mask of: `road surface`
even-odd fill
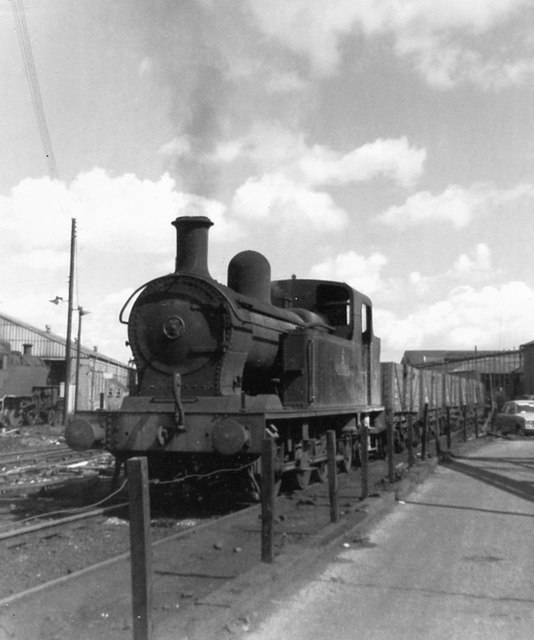
[[[447,465],[439,466],[430,478],[380,522],[363,542],[336,551],[322,572],[286,598],[274,601],[264,620],[242,635],[248,640],[472,640],[531,640],[534,636],[534,439],[509,441],[498,439],[483,446],[465,457],[455,458]]]

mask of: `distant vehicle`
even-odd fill
[[[518,435],[534,435],[534,399],[516,399],[505,403],[499,413],[495,415],[494,424],[494,431],[498,433],[505,434],[512,433]]]

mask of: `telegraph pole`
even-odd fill
[[[70,261],[69,274],[68,303],[67,330],[65,356],[65,382],[64,401],[63,424],[66,426],[68,419],[70,395],[71,369],[72,371],[71,352],[72,326],[73,300],[74,278],[74,264],[76,236],[76,219],[72,218],[71,223]]]

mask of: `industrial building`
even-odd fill
[[[76,403],[77,410],[92,410],[100,408],[115,410],[119,408],[123,397],[129,393],[130,382],[134,372],[130,366],[104,355],[96,350],[73,344],[71,348],[71,383],[69,395],[69,410],[73,411]],[[60,387],[60,395],[63,395],[66,365],[65,355],[66,351],[66,339],[46,329],[42,330],[22,321],[2,313],[0,317],[0,341],[8,342],[13,350],[40,358],[45,361],[50,370],[47,384]],[[76,381],[78,381],[78,388],[76,391]]]
[[[473,376],[479,379],[485,384],[488,403],[492,408],[500,408],[505,401],[526,394],[534,394],[534,341],[512,350],[490,351],[473,350],[469,351],[451,350],[415,350],[405,351],[402,362],[414,367],[448,372],[466,376]]]

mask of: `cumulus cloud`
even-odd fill
[[[171,140],[163,144],[158,151],[161,155],[166,156],[175,157],[177,158],[189,155],[191,152],[191,140],[186,134],[181,136],[175,137]]]
[[[491,252],[488,246],[484,243],[479,243],[470,254],[461,254],[454,264],[451,271],[452,275],[461,278],[469,277],[472,278],[478,274],[487,274],[491,269]]]
[[[423,295],[429,292],[430,287],[430,283],[431,279],[422,275],[419,271],[415,271],[408,274],[408,283],[412,290],[418,295]]]
[[[331,5],[323,2],[300,0],[285,2],[281,0],[265,3],[260,0],[248,0],[248,4],[262,31],[271,38],[283,43],[291,52],[308,57],[315,72],[326,76],[336,69],[340,59],[339,38],[349,33],[357,17],[358,11],[353,8],[357,4],[347,0],[341,0]]]
[[[221,138],[213,148],[207,148],[203,156],[191,146],[187,135],[179,136],[161,147],[160,153],[186,159],[190,156],[220,170],[227,169],[227,177],[232,176],[235,191],[229,207],[229,214],[241,222],[261,218],[277,223],[283,221],[310,225],[312,230],[337,231],[348,223],[348,215],[335,201],[327,188],[365,183],[378,178],[391,181],[403,188],[411,187],[422,176],[427,151],[410,145],[406,137],[394,138],[380,138],[346,152],[333,149],[325,145],[310,144],[301,130],[292,130],[272,121],[256,123],[247,134],[242,136]],[[237,176],[243,176],[241,183]]]
[[[229,209],[231,214],[241,220],[261,218],[276,223],[283,221],[310,225],[314,230],[335,231],[344,227],[348,221],[348,214],[336,204],[332,196],[325,190],[329,187],[367,182],[378,177],[391,180],[403,187],[411,186],[422,174],[427,151],[410,146],[406,138],[390,139],[378,139],[346,153],[340,152],[323,145],[309,145],[302,133],[291,131],[279,125],[257,125],[249,135],[236,139],[221,141],[210,158],[210,162],[229,163],[247,160],[251,163],[253,176],[237,187]]]
[[[384,286],[382,280],[381,271],[388,261],[384,255],[375,252],[368,257],[362,256],[352,250],[332,258],[329,258],[321,263],[313,266],[310,272],[312,278],[347,282],[351,286],[367,295],[371,295]]]
[[[532,327],[530,319],[534,311],[534,290],[524,282],[513,281],[496,286],[486,286],[478,289],[467,284],[450,290],[447,296],[432,304],[419,307],[412,313],[402,316],[389,310],[376,310],[375,328],[378,335],[382,337],[382,344],[386,359],[399,359],[406,349],[436,348],[447,349],[465,349],[471,346],[483,349],[502,349],[515,348],[525,342],[532,340]]]
[[[277,224],[282,221],[303,226],[309,225],[314,230],[335,231],[344,227],[348,221],[348,214],[336,204],[332,196],[322,188],[338,185],[345,185],[369,181],[379,176],[393,180],[402,186],[409,186],[421,176],[426,155],[425,150],[417,149],[410,146],[406,138],[392,139],[380,139],[357,148],[347,153],[338,152],[323,145],[308,145],[303,133],[296,133],[278,125],[258,125],[248,136],[219,143],[211,162],[228,163],[245,159],[252,163],[254,176],[249,178],[237,188],[229,208],[232,215],[241,220],[263,219]]]
[[[413,185],[423,172],[423,167],[426,156],[425,150],[410,147],[406,138],[396,139],[380,139],[357,148],[347,154],[340,154],[318,145],[314,145],[308,154],[304,154],[298,161],[298,166],[306,180],[311,184],[347,184],[359,182],[366,182],[380,175],[390,178],[401,186],[406,187]]]
[[[528,0],[474,0],[470,2],[451,0],[445,3],[425,0],[366,0],[358,2],[340,0],[330,7],[319,0],[273,0],[267,4],[259,0],[249,0],[249,5],[259,27],[268,37],[281,43],[291,52],[308,60],[312,71],[320,75],[328,75],[336,72],[340,64],[344,39],[362,36],[368,37],[388,35],[392,37],[396,55],[412,60],[415,67],[430,84],[445,89],[467,80],[486,88],[499,87],[523,81],[533,71],[532,56],[532,43],[528,34],[522,31],[521,11],[528,10]],[[506,37],[508,46],[497,48],[488,46],[488,41],[497,34],[507,33],[505,28],[513,28],[515,38]]]
[[[240,158],[246,158],[253,163],[258,172],[266,173],[275,172],[280,173],[309,186],[343,185],[367,182],[380,176],[393,181],[403,187],[412,186],[422,175],[426,158],[426,150],[411,146],[406,137],[394,138],[379,138],[347,152],[332,149],[324,145],[308,144],[303,133],[292,131],[276,124],[263,123],[255,126],[251,134],[239,138],[220,142],[214,154],[208,160],[223,163],[232,162]]]
[[[192,194],[176,191],[174,180],[165,174],[157,181],[141,180],[131,173],[113,177],[101,169],[94,169],[80,175],[68,185],[45,178],[24,180],[12,190],[11,197],[0,197],[0,212],[3,222],[5,244],[8,234],[10,247],[28,255],[39,249],[52,251],[68,247],[70,239],[70,218],[76,218],[81,241],[85,247],[101,251],[147,253],[160,251],[173,231],[169,223],[180,215],[208,215],[217,225],[216,239],[222,241],[240,232],[236,224],[228,220],[226,208],[221,202]]]
[[[339,230],[345,226],[348,220],[346,212],[337,206],[330,195],[324,192],[316,192],[279,174],[266,174],[261,179],[251,178],[237,189],[230,207],[231,213],[241,220],[260,220],[264,223],[277,226],[282,223],[292,228],[297,228],[304,232],[311,227],[313,231],[322,230],[330,231]]]
[[[426,296],[433,291],[441,291],[444,287],[461,282],[483,282],[495,277],[498,272],[493,268],[490,248],[484,243],[479,243],[469,251],[458,256],[450,268],[440,273],[432,274],[424,274],[419,271],[410,272],[405,280],[397,278],[396,285],[389,288],[390,292],[395,290],[401,295],[406,295],[406,291],[410,291],[415,296],[419,297]]]
[[[477,183],[468,188],[452,185],[438,195],[434,195],[428,191],[419,192],[409,197],[403,205],[389,207],[383,214],[376,217],[378,222],[398,228],[406,228],[423,224],[448,223],[459,229],[463,228],[470,224],[475,217],[486,215],[506,205],[512,205],[528,199],[534,198],[534,186],[527,184],[520,184],[510,189],[499,189],[487,184]]]

